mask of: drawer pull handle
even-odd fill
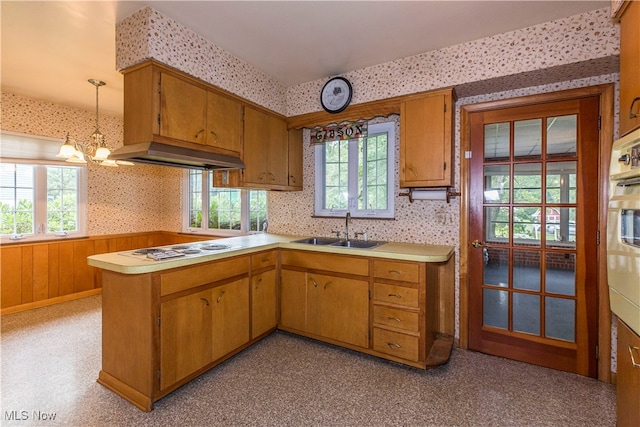
[[[397,322],[401,322],[401,319],[400,319],[396,317],[388,317],[388,320],[392,320]]]
[[[326,282],[323,288],[324,289],[326,290],[328,285],[329,285],[333,282],[329,281],[327,282]]]
[[[217,134],[217,133],[212,130],[211,132],[210,130],[210,135],[214,138],[215,142],[214,143],[215,145],[219,145],[219,138]],[[211,145],[213,144],[209,144],[207,145]]]
[[[226,291],[221,291],[221,292],[217,299],[217,303],[219,303],[225,292]]]
[[[208,300],[204,298],[201,297],[200,300],[205,302],[206,306],[209,306],[210,305]]]
[[[400,299],[402,298],[402,296],[397,294],[393,294],[391,293],[387,295],[389,296],[387,297],[394,297]]]
[[[196,137],[196,139],[200,137],[200,135],[206,130],[202,129],[198,131],[194,136],[195,139]]]
[[[259,289],[259,287],[263,279],[261,278],[259,278],[256,284],[255,289]]]
[[[262,258],[261,261],[262,262],[267,262],[271,261],[270,257],[268,256],[266,256]]]
[[[636,102],[640,100],[640,97],[635,97],[630,106],[629,114],[629,118],[632,119],[639,117],[637,113],[633,113],[633,108]]]
[[[392,349],[397,348],[397,349],[401,348],[401,345],[396,343],[388,342],[387,345]]]
[[[633,367],[636,368],[640,368],[640,363],[638,362],[636,362],[634,355],[634,349],[635,351],[636,352],[640,352],[640,347],[633,346],[629,345],[628,348],[631,358],[631,362]]]
[[[415,168],[414,168],[410,166],[409,165],[408,170],[416,177],[418,177],[418,175]]]
[[[316,279],[310,278],[311,282],[312,280],[313,286],[317,288],[318,285],[316,281],[314,280]]]
[[[266,174],[266,172],[262,172],[258,177],[258,178],[261,182],[264,178]]]
[[[393,269],[394,270],[389,270],[389,273],[392,274],[396,274],[400,275],[402,274],[401,271]]]

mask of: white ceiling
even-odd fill
[[[1,0],[1,82],[3,91],[91,110],[95,107],[95,88],[86,81],[90,78],[102,79],[108,84],[100,89],[100,113],[122,115],[123,83],[121,74],[115,70],[115,24],[147,5],[187,27],[237,57],[290,86],[497,34],[608,6],[610,1],[286,1],[10,1]]]

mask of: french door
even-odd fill
[[[469,214],[469,349],[589,376],[596,377],[597,311],[598,178],[599,98],[595,96],[564,101],[470,113]]]

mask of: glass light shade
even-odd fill
[[[107,147],[103,146],[97,149],[95,155],[93,156],[93,160],[100,161],[106,161],[109,155],[110,155],[110,151]]]
[[[84,157],[84,154],[78,150],[75,150],[72,156],[67,159],[66,161],[72,163],[86,163],[86,161]]]
[[[70,144],[68,140],[60,147],[59,153],[55,157],[63,158],[67,159],[73,156],[74,156],[76,150],[72,144]]]
[[[133,166],[136,165],[132,162],[124,160],[118,160],[115,162],[119,165],[129,166]]]

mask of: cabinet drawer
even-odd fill
[[[248,275],[249,269],[249,256],[221,261],[217,261],[175,271],[169,271],[160,275],[161,291],[161,296],[167,295],[173,293],[240,275]]]
[[[310,269],[329,271],[335,273],[339,273],[369,276],[369,263],[368,259],[359,257],[352,257],[343,255],[321,254],[308,251],[285,251],[281,251],[281,262],[283,266],[288,265]]]
[[[251,261],[252,269],[255,270],[275,265],[276,261],[276,251],[274,250],[272,251],[255,254],[251,256]]]
[[[374,283],[374,300],[389,303],[418,308],[418,297],[418,290],[414,288],[392,285],[378,283]]]
[[[374,277],[416,283],[420,283],[420,265],[416,263],[411,263],[391,261],[383,261],[375,260],[374,262],[373,273]]]
[[[388,331],[383,329],[374,328],[373,341],[373,350],[386,354],[417,362],[419,359],[419,338],[417,337],[400,333]]]
[[[374,323],[388,326],[414,332],[419,332],[419,327],[418,325],[419,313],[383,306],[374,306]]]

